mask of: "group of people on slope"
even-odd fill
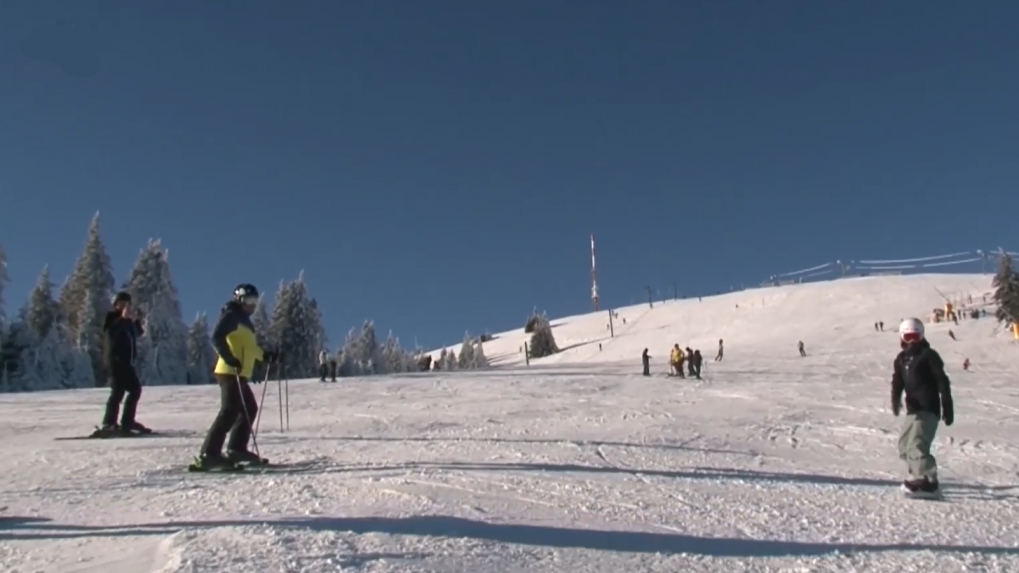
[[[670,376],[676,376],[684,378],[688,375],[697,379],[701,379],[701,375],[703,360],[700,350],[692,350],[688,347],[681,350],[677,342],[670,353]],[[649,349],[645,348],[642,353],[643,376],[650,376],[650,360]],[[716,356],[714,361],[719,362],[723,360],[724,354],[724,341],[720,339]],[[684,364],[686,364],[686,374],[684,374]]]
[[[283,358],[280,352],[262,349],[256,341],[255,330],[250,318],[259,299],[258,289],[249,283],[235,287],[232,299],[224,306],[212,335],[212,343],[218,358],[213,374],[220,388],[221,400],[220,409],[207,434],[199,458],[200,464],[208,468],[248,462],[261,462],[260,458],[248,450],[253,422],[256,418],[258,405],[249,383],[256,363],[279,364]],[[102,431],[118,433],[150,433],[149,429],[135,420],[142,385],[136,371],[137,341],[144,333],[142,322],[132,311],[132,300],[129,293],[123,292],[115,296],[112,309],[104,320],[104,356],[110,380],[111,393],[107,403]],[[222,450],[225,442],[227,449],[226,456]],[[123,400],[123,412],[119,411]],[[121,420],[117,425],[118,412]]]

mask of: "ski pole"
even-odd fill
[[[235,375],[237,385],[240,399],[248,427],[253,429],[251,416],[245,396],[244,389],[239,372],[238,371]],[[257,437],[253,432],[251,435],[254,452],[260,459],[261,456],[257,444]]]
[[[253,435],[257,435],[260,423],[260,419],[262,414],[263,407],[265,402],[266,393],[270,371],[270,369],[267,365],[266,369],[266,373],[265,377],[263,381],[263,390],[256,417],[255,425],[253,429]]]
[[[288,432],[290,428],[289,417],[289,377],[284,370],[284,384],[285,388],[286,416],[286,425]]]
[[[283,392],[281,376],[278,368],[277,370],[277,387],[278,391],[279,411],[280,431],[284,433],[283,416]]]

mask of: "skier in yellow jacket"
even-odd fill
[[[258,407],[256,399],[249,385],[256,361],[268,363],[279,362],[280,356],[278,352],[265,351],[258,344],[250,315],[254,312],[259,296],[257,288],[249,284],[241,284],[234,290],[233,299],[225,305],[212,334],[212,342],[218,358],[214,371],[214,376],[219,385],[221,393],[221,404],[219,412],[208,432],[196,465],[199,469],[212,470],[230,467],[243,463],[264,463],[265,461],[247,449]],[[229,433],[228,454],[223,456],[222,449]]]
[[[685,378],[683,370],[683,365],[685,358],[685,356],[678,344],[675,344],[670,355],[670,363],[673,370],[673,374]]]

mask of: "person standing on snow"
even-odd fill
[[[106,314],[103,327],[105,364],[110,378],[111,393],[107,403],[101,431],[105,433],[151,433],[149,429],[139,423],[135,419],[137,407],[142,391],[142,386],[136,371],[135,362],[137,355],[137,341],[145,332],[141,321],[132,315],[131,308],[132,298],[128,292],[120,292],[114,297],[112,310]],[[123,404],[119,427],[116,423],[122,400]]]
[[[902,398],[905,393],[906,419],[898,444],[899,457],[907,462],[910,479],[903,481],[904,491],[916,494],[936,494],[939,489],[936,460],[930,451],[940,420],[950,427],[954,422],[954,406],[949,381],[941,358],[924,337],[924,327],[921,320],[909,317],[901,323],[899,329],[901,351],[893,363],[892,393],[891,398],[893,415],[899,416],[902,406]]]
[[[801,356],[802,357],[806,357],[807,355],[805,351],[805,347],[803,342],[799,340],[798,345],[798,350]]]
[[[722,361],[724,356],[724,348],[723,344],[724,342],[721,338],[719,341],[717,354],[714,360],[718,362]]]
[[[691,364],[694,369],[694,375],[699,381],[701,378],[701,369],[703,361],[703,358],[699,349],[696,350],[695,349],[691,358]]]
[[[676,343],[670,353],[670,364],[673,376],[684,377],[683,370],[683,364],[684,358],[682,350],[679,348],[678,343]]]
[[[262,459],[247,449],[258,406],[249,384],[256,360],[270,364],[280,362],[280,353],[262,350],[256,341],[255,330],[250,318],[259,299],[258,289],[250,284],[242,284],[235,288],[232,300],[225,305],[213,332],[212,342],[218,358],[213,374],[221,390],[221,403],[219,412],[208,432],[196,464],[205,469],[214,469],[239,463],[263,463]],[[229,432],[228,454],[223,456],[222,449]]]
[[[320,381],[325,383],[328,372],[329,364],[329,356],[327,350],[323,349],[319,352],[318,358],[320,369]]]
[[[648,353],[648,349],[646,347],[642,353],[643,376],[650,376],[650,357]]]

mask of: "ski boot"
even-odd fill
[[[220,454],[203,454],[194,459],[193,463],[189,465],[188,470],[191,472],[234,472],[243,471],[243,467],[231,461]]]
[[[104,424],[100,427],[96,427],[95,431],[88,437],[93,438],[109,438],[120,437],[124,435],[124,433],[120,426],[116,424]]]
[[[126,433],[147,434],[153,433],[153,430],[135,421],[128,423],[124,423],[120,426]]]
[[[237,465],[257,466],[268,465],[269,460],[265,458],[262,458],[254,453],[246,450],[227,450],[226,459]]]
[[[911,479],[903,482],[903,490],[909,497],[929,499],[935,499],[941,497],[940,487],[937,479],[932,479],[925,477],[923,478]]]

